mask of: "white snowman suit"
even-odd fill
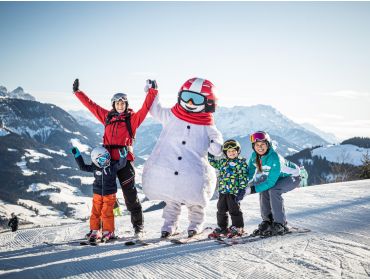
[[[188,208],[189,217],[188,215],[189,223],[188,230],[194,230],[198,232],[202,231],[205,215],[204,207],[206,207],[216,187],[216,176],[214,168],[211,167],[207,159],[207,152],[217,155],[221,154],[221,148],[223,141],[222,135],[214,125],[197,125],[180,119],[173,114],[170,108],[162,108],[157,95],[152,105],[150,111],[151,115],[163,125],[163,129],[159,137],[158,141],[151,154],[144,166],[143,175],[143,190],[146,196],[152,200],[162,200],[166,202],[166,206],[163,211],[164,223],[161,230],[173,233],[177,230],[178,220],[181,213],[181,206],[184,205]]]

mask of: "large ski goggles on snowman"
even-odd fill
[[[262,131],[257,131],[259,132],[256,132],[250,135],[250,142],[253,144],[258,141],[263,141],[270,142],[270,138],[268,134]]]
[[[180,99],[186,103],[190,101],[188,100],[192,100],[192,103],[195,105],[204,105],[206,102],[206,97],[198,93],[190,91],[185,91],[187,90],[183,91],[179,94]]]

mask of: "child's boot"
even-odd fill
[[[85,236],[86,239],[89,239],[91,234],[93,230],[90,230]]]
[[[231,226],[229,229],[229,233],[227,234],[227,238],[232,238],[242,236],[244,232],[244,229],[241,227]]]
[[[98,238],[98,230],[92,230],[91,234],[89,235],[88,242],[91,243],[96,243]]]
[[[213,232],[208,235],[209,240],[210,239],[214,239],[226,237],[226,236],[228,232],[228,230],[227,229],[215,228]]]
[[[114,233],[112,233],[114,232],[104,231],[101,239],[102,240],[100,241],[105,243],[112,239],[115,239],[116,238]]]

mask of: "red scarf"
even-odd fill
[[[186,111],[186,110],[177,103],[174,107],[171,108],[172,113],[178,118],[182,120],[193,124],[200,125],[213,125],[214,121],[212,113],[208,112],[209,113],[203,112],[195,113]]]

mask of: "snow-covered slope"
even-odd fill
[[[362,160],[365,154],[370,154],[370,149],[362,148],[354,145],[348,144],[342,145],[329,145],[324,147],[320,147],[312,150],[312,156],[317,156],[323,158],[325,157],[329,162],[344,163],[351,164],[357,166],[359,166],[363,164]]]
[[[121,241],[96,247],[85,247],[65,245],[48,246],[42,242],[60,242],[81,237],[88,229],[88,222],[65,226],[18,230],[16,233],[2,233],[0,240],[0,278],[206,278],[210,279],[221,278],[370,278],[370,180],[359,181],[324,185],[297,189],[285,195],[286,210],[289,224],[310,228],[312,232],[304,234],[270,238],[248,244],[225,247],[213,241],[207,241],[178,246],[165,242],[145,247],[125,247]],[[244,199],[241,204],[246,222],[246,231],[251,232],[260,221],[258,195],[251,195]],[[159,235],[162,210],[145,213],[145,225],[148,237],[155,237]],[[117,231],[120,236],[131,236],[128,232],[131,228],[129,215],[117,219]],[[206,226],[215,226],[216,216],[216,201],[212,201],[207,211]],[[181,218],[182,230],[186,229],[186,213],[185,208]]]

